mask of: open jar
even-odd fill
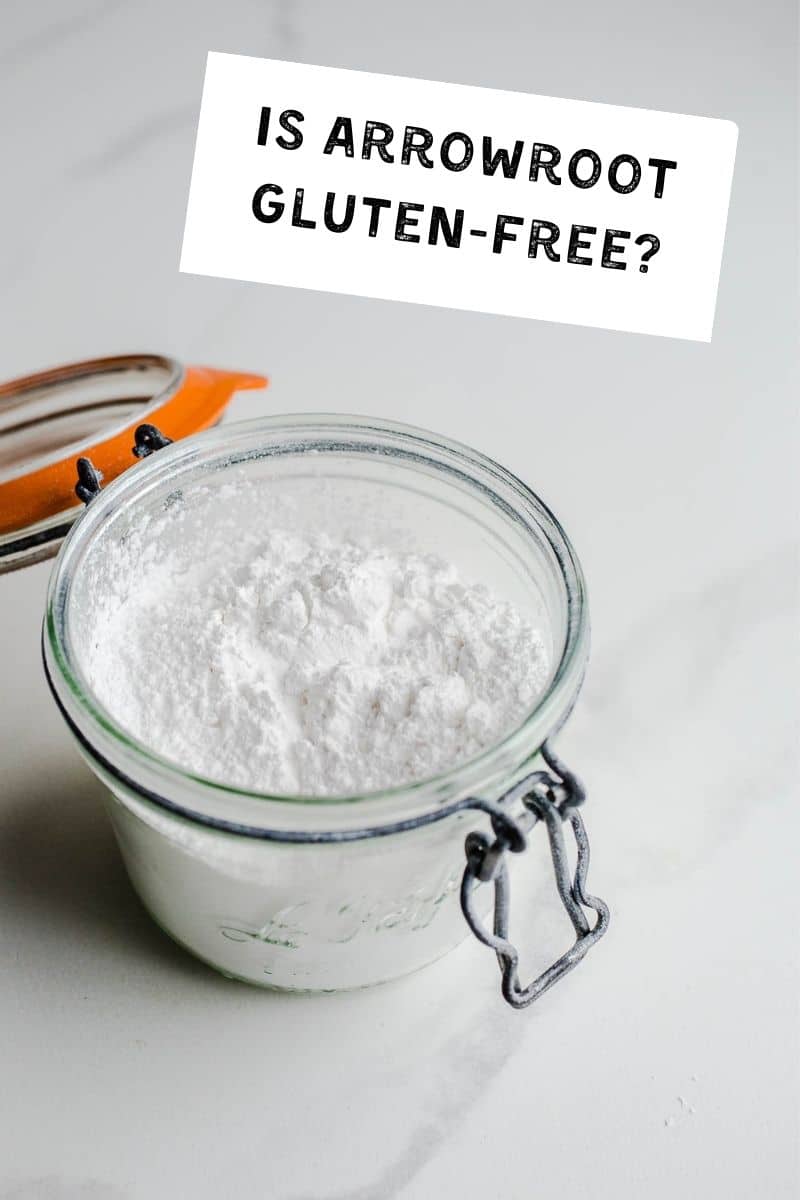
[[[51,576],[43,632],[44,665],[54,697],[88,764],[107,786],[110,817],[133,885],[157,923],[185,948],[227,975],[272,988],[325,991],[369,985],[413,971],[452,950],[470,929],[498,955],[505,998],[517,1008],[527,1005],[575,964],[607,929],[608,909],[584,890],[589,851],[579,810],[584,791],[547,742],[565,721],[578,695],[589,649],[585,585],[575,554],[555,517],[519,479],[477,452],[424,431],[370,419],[305,415],[272,417],[223,427],[168,444],[150,424],[135,435],[145,460],[104,488],[85,457],[79,487],[88,507],[67,536]],[[551,676],[542,694],[520,725],[476,758],[432,779],[362,795],[316,797],[261,794],[193,775],[135,740],[102,705],[87,681],[85,644],[94,604],[102,597],[108,554],[149,516],[164,517],[190,503],[194,489],[222,488],[234,475],[298,500],[296,521],[333,531],[356,513],[390,513],[392,526],[417,553],[438,553],[533,617],[550,641]],[[575,930],[575,944],[549,970],[526,988],[518,980],[516,951],[508,936],[508,856],[524,851],[529,832],[538,821],[547,828],[559,894]],[[577,866],[570,872],[562,833],[566,825],[578,841]],[[131,558],[131,587],[136,585],[136,561]]]

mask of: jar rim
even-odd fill
[[[362,822],[367,809],[371,816],[396,813],[401,801],[403,813],[431,811],[455,796],[480,793],[484,788],[507,784],[511,764],[528,764],[543,742],[561,726],[571,710],[581,684],[588,654],[588,612],[585,580],[578,558],[559,521],[529,486],[495,460],[459,442],[414,426],[370,417],[325,413],[277,414],[229,424],[189,437],[157,452],[103,489],[72,528],[58,555],[49,582],[43,630],[43,654],[48,681],[65,718],[89,755],[147,798],[157,801],[163,789],[190,787],[193,803],[179,811],[206,824],[209,816],[238,801],[256,826],[288,812],[312,812],[329,820]],[[566,601],[566,628],[561,655],[543,692],[518,724],[477,755],[431,777],[358,794],[330,795],[281,794],[242,788],[197,775],[153,751],[121,727],[94,695],[71,651],[65,622],[72,582],[81,551],[107,520],[111,510],[150,490],[181,469],[191,469],[195,458],[268,437],[290,439],[316,429],[339,439],[346,434],[408,446],[413,453],[437,452],[457,465],[460,474],[488,504],[493,502],[483,480],[493,480],[515,504],[515,516],[529,524],[532,516],[554,554]]]

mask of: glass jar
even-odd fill
[[[497,950],[506,976],[517,969],[502,958],[508,944],[502,912],[496,909],[493,933],[482,928],[494,881],[497,905],[504,905],[505,850],[522,850],[527,826],[547,812],[523,802],[537,788],[542,802],[565,800],[568,772],[555,779],[539,770],[539,752],[566,718],[578,694],[587,658],[589,635],[584,581],[576,556],[556,519],[526,485],[499,465],[473,450],[420,430],[374,420],[311,415],[279,416],[223,427],[165,447],[100,491],[68,535],[51,576],[43,634],[44,661],[52,691],[89,765],[108,787],[110,817],[133,885],[155,920],[176,941],[224,974],[271,988],[331,991],[371,984],[416,970],[454,948],[468,931],[464,913],[481,939]],[[416,552],[437,553],[455,563],[465,577],[482,579],[531,617],[549,640],[552,669],[548,686],[520,725],[478,757],[432,779],[371,794],[320,797],[259,794],[192,775],[127,735],[92,693],[82,668],[82,649],[92,605],[103,588],[105,555],[144,516],[180,508],[195,486],[220,488],[235,475],[304,501],[295,507],[305,528],[339,530],[369,514]],[[579,943],[603,933],[608,912],[591,930],[575,923]],[[548,823],[552,843],[567,807]],[[489,814],[495,842],[480,834]]]

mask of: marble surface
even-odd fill
[[[268,1197],[273,1200],[565,1196],[610,1200],[704,1196],[790,1198],[798,1193],[797,885],[796,390],[794,4],[682,0],[658,8],[632,0],[556,5],[405,2],[401,11],[373,1],[66,2],[5,5],[0,33],[0,280],[3,378],[78,357],[140,349],[271,373],[272,390],[238,397],[230,416],[323,408],[398,417],[475,444],[525,477],[561,516],[583,560],[591,590],[595,649],[583,699],[559,744],[588,780],[593,886],[613,905],[612,931],[581,967],[531,1011],[516,1014],[502,1005],[492,956],[473,942],[422,974],[372,991],[315,999],[280,997],[224,981],[172,945],[145,916],[126,881],[93,779],[73,750],[41,679],[38,638],[48,565],[0,578],[0,1062],[0,1194],[1,1200]],[[714,339],[710,346],[178,275],[177,263],[206,49],[227,50],[731,118],[740,124],[740,143]],[[520,907],[516,913],[530,971],[550,947]]]

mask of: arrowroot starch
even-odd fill
[[[550,658],[539,629],[513,605],[483,585],[465,580],[451,563],[347,526],[342,535],[280,522],[279,509],[268,514],[257,485],[241,481],[204,496],[205,488],[144,521],[106,554],[98,598],[83,635],[85,670],[91,687],[118,723],[147,747],[190,772],[237,787],[274,794],[353,795],[422,780],[462,764],[502,738],[524,719],[549,680]]]

